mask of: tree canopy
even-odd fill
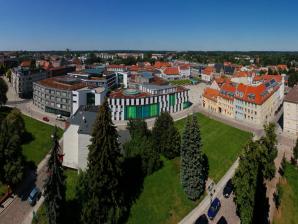
[[[86,173],[84,180],[87,187],[82,195],[84,195],[82,203],[82,211],[81,222],[90,224],[95,223],[117,223],[117,222],[121,216],[121,206],[123,197],[120,183],[121,175],[121,169],[122,157],[120,153],[117,130],[112,122],[110,109],[107,100],[99,107],[99,111],[93,128],[91,139],[91,143],[89,146],[88,163]]]
[[[0,79],[0,108],[3,105],[5,105],[8,99],[7,98],[7,94],[6,96],[8,89],[8,87],[5,81],[1,78]]]

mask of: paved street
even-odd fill
[[[28,202],[27,199],[29,194],[33,188],[35,186],[39,187],[41,190],[47,174],[46,173],[46,164],[48,157],[48,155],[39,165],[37,169],[37,175],[31,172],[31,173],[26,175],[26,179],[25,180],[12,203],[2,212],[0,214],[0,223],[3,224],[18,224],[23,223],[23,222],[28,216],[32,215],[33,211],[37,211],[37,204],[35,207],[31,207]],[[29,223],[27,218],[27,224],[31,223],[31,219]]]

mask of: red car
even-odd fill
[[[47,117],[43,117],[43,121],[49,122],[49,118]]]

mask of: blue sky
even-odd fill
[[[0,0],[0,50],[63,50],[67,48],[74,50],[105,50],[118,49],[141,50],[263,50],[283,50],[298,51],[298,2],[294,0],[237,0],[152,0],[148,1],[126,0],[49,0],[45,1],[35,0]]]

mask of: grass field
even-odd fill
[[[25,123],[26,130],[31,134],[32,139],[26,143],[22,145],[23,149],[23,153],[26,158],[28,161],[32,161],[37,165],[45,156],[49,151],[51,146],[51,135],[53,131],[53,126],[44,123],[23,115],[23,116]],[[63,133],[62,129],[58,128],[58,136],[61,137]]]
[[[281,181],[279,185],[279,187],[281,190],[280,195],[281,193],[281,204],[279,209],[275,214],[273,223],[276,224],[297,224],[298,222],[298,168],[294,166],[291,164],[287,163],[284,177]]]
[[[22,146],[23,149],[23,153],[27,161],[33,161],[35,165],[39,165],[38,164],[45,156],[49,151],[51,146],[51,135],[53,130],[53,126],[44,123],[31,118],[27,116],[23,115],[26,131],[30,134],[25,138],[27,138],[25,142]],[[0,120],[5,118],[6,114],[7,115],[11,109],[6,107],[4,107],[0,109]],[[63,130],[59,128],[58,133],[59,137],[61,137],[63,133]]]
[[[173,160],[164,162],[164,167],[152,175],[145,178],[144,189],[140,196],[132,207],[128,223],[168,223],[173,224],[178,222],[200,202],[193,202],[187,199],[181,187],[180,178],[179,158]],[[209,176],[217,182],[226,172],[236,159],[239,154],[242,147],[247,141],[250,136],[250,134],[226,125],[222,123],[212,120],[201,114],[197,114],[201,130],[203,145],[203,149],[208,158],[210,167]],[[184,119],[176,122],[176,126],[182,132],[186,120]]]

